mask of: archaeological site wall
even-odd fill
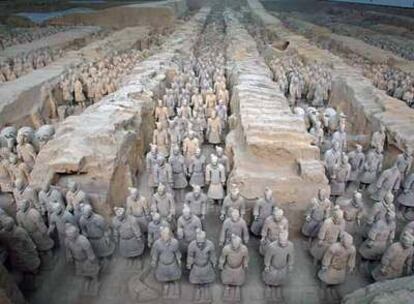
[[[67,15],[50,20],[48,23],[54,25],[70,25],[74,24],[93,25],[103,26],[118,29],[134,26],[147,25],[155,27],[162,27],[173,26],[177,16],[181,16],[187,11],[187,5],[185,0],[169,0],[167,1],[154,2],[139,4],[133,4],[110,8],[101,10],[86,14],[78,13]]]
[[[243,196],[251,200],[261,196],[266,187],[271,187],[278,202],[288,206],[285,210],[303,210],[320,187],[328,187],[320,157],[319,148],[311,144],[312,138],[306,131],[304,120],[292,113],[286,98],[272,79],[272,74],[266,63],[257,50],[255,41],[234,16],[228,14],[226,19],[228,44],[227,53],[227,75],[232,88],[231,105],[234,127],[228,136],[226,142],[227,148],[233,157],[234,166],[228,184],[239,184]]]
[[[49,142],[41,151],[37,157],[35,166],[32,172],[32,179],[37,187],[47,181],[52,181],[59,185],[65,185],[69,177],[79,182],[81,188],[91,196],[94,207],[99,213],[109,215],[113,206],[123,204],[128,194],[128,187],[135,185],[135,177],[143,168],[143,158],[148,145],[152,139],[154,99],[162,94],[169,74],[178,68],[173,60],[178,56],[190,53],[198,35],[201,31],[209,9],[202,9],[190,20],[176,30],[166,41],[159,52],[136,65],[130,74],[123,82],[119,90],[86,109],[81,115],[69,117],[57,127],[55,138]]]
[[[382,91],[374,87],[370,80],[364,77],[361,71],[348,65],[340,58],[327,51],[314,46],[305,38],[294,33],[285,27],[279,19],[269,14],[257,0],[247,0],[248,5],[251,10],[253,18],[281,40],[290,42],[288,49],[294,49],[305,61],[312,62],[316,61],[330,64],[333,68],[332,74],[333,78],[333,85],[329,104],[352,118],[349,122],[350,133],[363,135],[358,141],[366,145],[372,132],[378,128],[380,124],[385,125],[388,135],[388,142],[390,146],[388,159],[394,159],[399,151],[405,150],[409,147],[414,149],[414,112],[404,103],[387,95]]]

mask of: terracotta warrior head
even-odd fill
[[[284,217],[284,213],[283,209],[275,207],[273,210],[272,214],[274,219],[276,222],[280,222],[283,218]]]
[[[231,244],[232,248],[236,250],[239,249],[242,243],[242,241],[240,237],[234,234],[232,234],[231,239]]]
[[[201,187],[198,185],[194,185],[193,188],[193,193],[196,198],[198,198],[200,196],[201,192]]]

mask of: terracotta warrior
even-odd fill
[[[124,208],[114,208],[115,214],[112,220],[112,225],[115,243],[117,244],[118,249],[120,256],[127,259],[134,264],[136,258],[142,255],[144,251],[145,247],[145,239],[141,231],[140,226],[137,220],[134,216],[127,215]]]
[[[278,240],[281,233],[286,233],[288,237],[288,220],[284,215],[284,211],[277,207],[273,209],[272,215],[267,218],[264,223],[261,234],[261,239],[260,246],[259,250],[262,255],[265,255],[267,249],[270,244]]]
[[[395,192],[399,190],[400,186],[401,178],[401,173],[396,163],[395,165],[388,169],[383,171],[376,182],[371,184],[368,188],[369,193],[371,194],[371,198],[376,201],[381,201],[388,192],[391,191]]]
[[[256,236],[260,236],[264,222],[272,213],[273,209],[278,206],[275,199],[274,199],[272,190],[266,187],[263,198],[258,199],[255,204],[253,211],[253,221],[250,228],[251,232]]]
[[[331,196],[335,198],[342,196],[345,192],[346,187],[351,171],[351,166],[348,161],[348,156],[344,154],[343,154],[339,165],[336,165],[333,170],[330,181],[331,187]]]
[[[181,269],[181,254],[178,241],[174,238],[172,236],[169,228],[164,227],[161,231],[161,235],[160,239],[156,240],[151,251],[151,265],[154,269],[155,277],[158,281],[164,284],[163,293],[164,298],[170,298],[177,299],[179,296],[179,288],[178,281],[180,280],[182,272]]]
[[[390,192],[388,192],[385,196],[383,200],[375,203],[368,214],[366,221],[366,226],[365,233],[367,234],[374,223],[379,219],[384,219],[387,212],[391,212],[395,213],[395,206],[393,203],[394,199],[394,195]]]
[[[209,89],[205,97],[205,103],[208,117],[212,117],[213,116],[213,112],[215,112],[215,108],[217,103],[216,95],[213,93],[211,89]]]
[[[224,197],[224,191],[223,186],[225,185],[226,179],[225,170],[223,166],[218,162],[218,158],[213,154],[211,157],[211,163],[206,166],[206,178],[205,176],[206,184],[209,185],[207,196],[212,200],[217,201],[220,205]]]
[[[183,141],[183,151],[186,165],[190,164],[193,157],[196,153],[196,152],[199,147],[199,141],[197,137],[195,137],[195,133],[191,130],[188,135]]]
[[[336,142],[335,141],[339,143],[339,147],[340,151],[345,152],[347,151],[347,135],[345,131],[345,124],[340,124],[339,129],[335,132],[333,133],[332,138],[332,142]]]
[[[156,169],[158,165],[158,161],[160,157],[159,153],[158,152],[158,147],[155,145],[151,145],[151,150],[147,153],[146,158],[146,171],[148,175],[148,186],[153,189],[157,187],[157,185],[155,179]]]
[[[75,102],[79,104],[82,108],[85,108],[86,106],[85,101],[86,103],[86,98],[83,91],[83,86],[82,82],[78,79],[76,79],[76,80],[74,83],[74,96]]]
[[[217,114],[215,110],[214,109],[211,113],[211,117],[208,119],[207,126],[206,136],[208,141],[210,144],[214,144],[216,145],[221,143],[222,128],[221,121]]]
[[[76,219],[74,215],[64,208],[64,206],[58,204],[54,206],[53,212],[50,217],[49,227],[48,230],[48,234],[51,235],[56,228],[56,232],[57,230],[60,246],[64,246],[66,234],[65,233],[66,228],[66,224],[70,224],[76,227],[77,227],[78,224]]]
[[[137,188],[129,188],[129,195],[126,201],[126,214],[135,218],[139,225],[140,229],[142,233],[146,233],[148,224],[151,216],[150,213],[150,207],[147,200],[144,196],[140,194]]]
[[[351,171],[348,180],[351,182],[355,182],[359,184],[359,179],[361,172],[362,172],[365,161],[365,154],[363,153],[362,146],[358,144],[357,143],[356,148],[356,149],[348,154],[349,162],[351,166]]]
[[[393,279],[401,277],[404,275],[412,275],[412,262],[414,250],[413,247],[413,236],[407,233],[406,233],[401,236],[400,241],[395,243],[388,247],[381,259],[381,263],[373,270],[372,275],[375,281],[381,281]]]
[[[30,170],[33,169],[36,157],[36,153],[35,149],[31,143],[28,140],[27,136],[23,135],[17,137],[17,144],[16,149],[18,158],[24,162],[30,169]]]
[[[185,203],[190,209],[191,213],[198,217],[199,219],[204,220],[206,214],[208,198],[207,197],[201,190],[200,186],[196,185],[194,186],[193,187],[193,191],[186,194],[185,199]]]
[[[382,168],[383,156],[381,152],[379,152],[383,150],[380,150],[370,149],[367,154],[365,160],[360,177],[360,183],[362,184],[363,188],[365,188],[372,183],[376,181],[378,174],[381,172]]]
[[[169,114],[168,109],[164,104],[162,100],[158,100],[157,106],[156,106],[154,114],[154,118],[159,122],[167,121],[169,117]]]
[[[175,217],[176,210],[175,209],[175,203],[174,198],[172,194],[167,192],[165,186],[161,184],[158,188],[156,193],[153,196],[151,207],[152,212],[158,212],[161,217],[161,218],[166,220],[170,223],[174,221]]]
[[[184,191],[188,184],[186,179],[187,169],[184,157],[180,152],[178,145],[172,148],[172,153],[169,158],[169,163],[171,167],[172,171],[173,186],[175,197],[176,202],[184,202]]]
[[[52,187],[50,183],[51,182],[46,182],[43,186],[38,195],[39,203],[44,208],[47,210],[49,217],[51,213],[52,214],[54,207],[59,204],[60,205],[65,206],[64,203],[62,194],[58,188],[56,187]]]
[[[88,200],[87,196],[85,192],[81,190],[79,184],[73,180],[69,181],[69,188],[66,194],[66,201],[67,205],[66,209],[74,214],[76,221],[80,221],[79,220],[81,216],[81,207],[82,203],[84,203]]]
[[[322,127],[322,125],[320,121],[316,121],[314,125],[309,131],[309,132],[314,138],[314,144],[320,147],[323,145],[325,136],[324,135],[324,131]]]
[[[8,170],[14,181],[18,179],[21,179],[25,185],[28,185],[31,181],[30,173],[31,169],[27,164],[22,162],[20,163],[19,164],[17,156],[14,154],[10,154],[9,159]]]
[[[98,258],[109,258],[113,254],[115,247],[110,230],[109,226],[105,219],[100,215],[94,212],[93,211],[91,205],[84,205],[82,209],[82,214],[80,219],[79,224],[82,234],[87,237],[92,247],[95,254]]]
[[[225,169],[226,177],[229,175],[230,171],[230,162],[228,158],[224,153],[224,151],[222,147],[216,146],[216,155],[220,164],[222,164]]]
[[[240,301],[241,299],[241,292],[240,287],[245,284],[246,276],[246,270],[248,267],[249,259],[249,255],[247,247],[242,242],[241,238],[234,234],[231,236],[230,243],[225,246],[224,247],[220,256],[218,266],[221,271],[221,280],[224,287],[223,300]]]
[[[372,226],[368,233],[368,237],[362,244],[359,249],[359,252],[363,259],[371,261],[375,261],[380,259],[383,254],[388,246],[394,241],[395,231],[396,230],[395,215],[392,211],[386,213],[385,218],[381,218],[378,214],[375,222]]]
[[[339,236],[345,229],[345,223],[343,219],[343,212],[339,209],[335,209],[332,214],[332,217],[326,219],[323,223],[319,231],[316,239],[312,243],[310,250],[310,252],[314,259],[315,263],[321,260],[329,246],[337,242]]]
[[[192,156],[191,160],[188,167],[188,174],[191,176],[190,181],[190,185],[193,186],[198,185],[196,186],[202,187],[201,188],[205,186],[205,177],[206,161],[205,157],[202,153],[200,148],[197,148],[197,149],[194,156]]]
[[[264,270],[262,273],[262,279],[266,285],[265,294],[265,298],[274,300],[276,301],[283,298],[281,287],[285,282],[288,276],[288,273],[291,272],[294,264],[294,247],[292,242],[288,240],[288,235],[287,231],[284,231],[279,234],[276,241],[271,242],[267,248],[264,258]]]
[[[333,147],[325,152],[324,159],[325,164],[326,172],[329,178],[332,176],[335,166],[340,164],[341,160],[341,157],[342,153],[340,149],[340,145],[338,141],[334,141],[333,143]]]
[[[181,136],[177,127],[176,121],[174,120],[168,120],[168,131],[170,143],[171,148],[173,149],[173,147],[177,146],[181,146],[182,140]]]
[[[196,285],[196,291],[192,302],[211,302],[212,298],[209,285],[215,281],[215,269],[217,261],[214,243],[207,239],[204,231],[199,230],[196,234],[196,239],[189,244],[187,252],[187,267],[190,271],[189,279],[190,283]]]
[[[11,172],[9,172],[9,161],[5,158],[1,157],[0,160],[0,191],[4,193],[13,191],[13,177]]]
[[[403,190],[396,200],[400,207],[403,214],[406,214],[410,209],[414,208],[414,173],[412,173],[404,180],[403,185]]]
[[[309,209],[305,215],[305,221],[303,225],[301,230],[303,235],[308,236],[310,241],[317,236],[322,225],[325,219],[329,217],[332,207],[332,203],[329,199],[326,190],[321,188],[318,193],[318,197],[313,198]]]
[[[153,212],[152,215],[152,220],[148,225],[148,247],[151,248],[155,241],[159,239],[161,235],[160,236],[161,229],[167,227],[169,228],[170,226],[167,221],[163,220],[160,216],[159,213]]]
[[[237,209],[239,212],[241,217],[244,218],[246,211],[245,201],[243,197],[240,195],[240,191],[238,187],[234,186],[230,191],[230,192],[224,199],[220,214],[220,218],[223,222],[227,217],[230,217],[231,210]]]
[[[86,281],[84,287],[85,291],[92,290],[97,290],[98,286],[98,277],[100,270],[100,266],[90,242],[84,235],[79,234],[79,230],[75,227],[67,224],[65,232],[66,237],[65,242],[66,255],[66,259],[68,263],[74,263],[76,275],[79,276],[84,277]]]
[[[28,234],[35,244],[40,256],[44,259],[50,258],[52,254],[52,249],[54,245],[54,241],[49,237],[47,228],[43,221],[41,214],[35,208],[31,207],[29,201],[23,200],[18,203],[18,210],[16,214],[16,220],[19,226],[20,226],[26,230]]]
[[[412,157],[413,152],[411,148],[407,148],[404,152],[399,155],[398,156],[396,162],[401,173],[401,177],[402,181],[407,177],[411,170],[411,168],[413,160],[413,155]]]
[[[231,237],[233,234],[239,236],[243,240],[246,245],[249,240],[249,232],[246,223],[244,219],[240,217],[240,213],[236,208],[231,211],[231,216],[226,219],[223,223],[221,230],[219,242],[220,246],[226,245],[231,242]]]
[[[19,226],[17,226],[12,218],[7,216],[0,221],[0,242],[6,247],[11,267],[15,270],[29,274],[34,274],[38,271],[41,261],[35,244],[25,229]]]
[[[159,123],[156,123],[156,130],[154,130],[153,135],[153,144],[157,146],[159,154],[165,157],[168,157],[170,148],[169,135],[167,130],[166,130],[161,122],[157,122]]]
[[[187,206],[185,204],[182,213],[182,215],[178,218],[177,223],[177,239],[179,240],[181,252],[185,253],[189,245],[192,241],[196,239],[196,234],[197,230],[201,230],[202,228],[201,221],[196,215],[192,214],[190,208]]]
[[[191,130],[188,132],[194,132],[195,136],[198,140],[199,141],[199,145],[202,145],[204,142],[204,131],[206,127],[206,123],[205,118],[202,117],[200,113],[199,115],[198,112],[194,112],[193,117],[193,118],[190,125],[191,126]]]
[[[155,176],[154,174],[155,183],[158,187],[162,184],[167,190],[167,191],[171,193],[174,184],[172,170],[171,165],[164,160],[166,159],[162,156],[158,158],[158,162],[156,167],[155,170]]]
[[[323,285],[327,285],[328,288],[323,288],[323,291],[327,293],[332,292],[332,298],[338,297],[338,293],[335,297],[334,293],[338,291],[331,287],[341,284],[345,282],[347,272],[352,273],[355,267],[356,250],[353,244],[353,239],[351,235],[343,231],[339,237],[339,241],[329,246],[323,256],[321,269],[319,270],[318,275],[319,279],[323,282]]]
[[[359,231],[361,227],[361,221],[365,214],[364,204],[361,192],[355,191],[351,200],[346,205],[342,205],[341,208],[344,213],[345,227],[346,232],[347,232],[355,237],[360,234]]]

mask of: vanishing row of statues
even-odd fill
[[[372,69],[373,80],[373,84],[378,88],[385,91],[388,95],[406,102],[408,106],[412,107],[414,103],[414,78],[413,74],[406,73],[386,65],[373,65],[371,71]]]
[[[75,28],[71,26],[47,26],[45,27],[40,27],[18,28],[4,28],[0,34],[0,50],[2,50],[13,45],[29,43],[31,42],[57,33],[66,31]]]
[[[105,96],[115,92],[118,88],[118,81],[130,72],[134,65],[133,63],[145,59],[150,53],[146,49],[142,51],[136,49],[132,49],[121,53],[115,52],[101,60],[91,63],[83,63],[76,67],[71,69],[61,76],[60,80],[55,86],[45,85],[42,89],[42,97],[45,101],[48,110],[43,116],[43,120],[48,121],[60,121],[73,114],[81,111],[90,105],[101,100]]]
[[[0,63],[0,83],[14,80],[35,70],[40,69],[48,65],[52,62],[63,56],[63,50],[49,47],[46,47],[29,52],[26,54],[11,58],[4,62]]]
[[[280,90],[284,93],[293,107],[304,100],[314,107],[320,107],[325,105],[329,98],[332,82],[332,78],[329,67],[321,64],[311,64],[305,65],[297,54],[289,54],[271,61],[270,66],[273,73],[275,82],[279,85]]]

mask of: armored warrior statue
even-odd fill
[[[224,199],[223,204],[221,210],[220,218],[223,222],[227,216],[228,218],[230,215],[231,210],[236,209],[239,211],[241,217],[243,218],[245,215],[246,211],[245,202],[244,198],[240,195],[240,191],[238,187],[234,186],[230,191],[230,192]]]
[[[159,239],[161,235],[160,233],[163,228],[167,227],[169,228],[170,226],[167,221],[163,220],[158,213],[154,212],[152,214],[152,220],[148,225],[148,243],[147,243],[149,248],[153,247],[154,242]]]
[[[241,301],[241,292],[240,287],[245,284],[246,274],[246,270],[248,267],[249,259],[249,255],[247,247],[242,242],[241,238],[233,233],[230,239],[230,243],[223,247],[218,266],[221,271],[221,280],[224,286],[223,300],[234,302]]]
[[[174,189],[175,199],[176,202],[184,202],[184,191],[188,184],[186,177],[187,170],[184,157],[180,152],[179,146],[175,146],[172,150],[172,154],[170,156],[169,161],[172,171],[173,186],[171,187]]]
[[[42,259],[42,261],[46,261],[52,257],[52,249],[54,245],[54,241],[49,237],[47,228],[43,221],[43,219],[39,212],[35,208],[31,207],[29,201],[23,200],[18,203],[18,210],[16,216],[17,223],[26,230],[28,234],[35,244],[40,256]]]
[[[283,300],[283,296],[281,288],[287,279],[288,273],[292,270],[294,262],[294,248],[293,243],[288,240],[288,235],[287,231],[282,231],[274,242],[270,243],[266,251],[264,258],[264,264],[265,268],[261,275],[266,286],[265,293],[265,299],[271,299],[275,301],[279,300]]]
[[[232,235],[236,235],[243,240],[246,245],[249,240],[249,234],[247,226],[245,221],[241,218],[238,209],[231,210],[231,216],[224,221],[221,229],[220,238],[219,243],[220,241],[220,246],[226,245],[226,244],[230,243]]]
[[[196,290],[193,301],[196,303],[203,302],[203,303],[210,302],[212,298],[209,284],[214,283],[215,277],[216,257],[214,243],[207,239],[204,231],[198,230],[196,235],[196,239],[189,244],[187,252],[187,267],[190,271],[189,279],[190,283],[196,285]]]
[[[41,263],[36,246],[29,235],[24,228],[17,226],[12,218],[7,216],[0,221],[0,242],[6,247],[11,267],[16,270],[21,272],[24,274],[36,274]]]
[[[154,269],[155,277],[158,281],[164,284],[163,293],[164,298],[176,299],[179,298],[179,288],[178,281],[181,277],[182,272],[181,269],[181,253],[179,249],[178,241],[174,238],[172,236],[169,228],[166,227],[161,230],[161,235],[160,239],[156,240],[151,251],[151,265]]]
[[[185,205],[183,209],[182,214],[178,219],[177,224],[177,237],[180,244],[180,248],[183,253],[186,253],[188,246],[192,241],[196,239],[196,234],[197,230],[201,230],[202,228],[201,221],[197,216],[192,214],[190,208]]]
[[[79,223],[81,230],[82,235],[86,236],[91,244],[92,247],[95,254],[98,258],[109,258],[113,254],[115,247],[109,225],[103,217],[93,211],[91,205],[84,205],[82,209],[82,214]]]
[[[323,256],[321,269],[318,273],[319,279],[329,288],[322,288],[327,293],[331,293],[332,298],[338,298],[335,294],[337,291],[334,287],[345,282],[346,274],[348,272],[353,272],[355,265],[356,250],[353,244],[353,239],[351,235],[343,231],[340,236],[339,241],[329,246]]]
[[[141,231],[140,226],[137,220],[134,216],[128,215],[125,213],[125,209],[117,207],[115,210],[115,215],[112,220],[112,225],[115,243],[118,245],[118,249],[119,253],[122,257],[128,259],[133,265],[137,258],[143,254],[145,247],[145,240]]]
[[[260,253],[264,255],[269,245],[274,242],[277,241],[281,233],[284,232],[288,235],[288,221],[284,215],[284,213],[282,209],[276,207],[273,210],[272,215],[267,218],[264,223],[261,234]]]
[[[85,292],[90,293],[96,294],[98,289],[98,276],[100,271],[100,267],[98,259],[97,259],[90,243],[88,239],[83,235],[81,235],[76,227],[67,224],[65,232],[66,238],[65,242],[66,254],[66,258],[69,263],[74,263],[75,267],[76,275],[81,276],[85,278],[85,283],[84,288]]]
[[[273,193],[270,188],[266,188],[264,192],[264,197],[257,200],[254,207],[253,211],[253,215],[254,219],[252,223],[250,228],[252,233],[257,236],[260,236],[264,222],[272,213],[273,209],[278,206],[273,197]]]
[[[191,176],[190,181],[190,185],[194,186],[197,185],[200,187],[204,187],[205,185],[205,177],[206,161],[205,157],[202,153],[200,148],[197,148],[197,149],[194,156],[192,156],[188,169],[188,174]]]
[[[334,209],[333,213],[331,218],[327,218],[322,225],[318,233],[317,239],[314,240],[311,247],[310,252],[314,259],[315,263],[321,260],[329,246],[337,242],[339,236],[345,229],[345,223],[343,219],[343,212],[339,209]]]
[[[311,242],[313,238],[317,236],[319,232],[319,230],[323,223],[326,218],[329,217],[332,207],[332,202],[330,201],[326,192],[324,189],[320,189],[318,193],[318,197],[313,198],[309,210],[306,212],[305,221],[302,227],[302,234],[308,237],[310,242]]]
[[[218,201],[220,205],[224,197],[224,191],[223,187],[226,181],[225,170],[223,166],[219,163],[217,157],[213,154],[211,158],[211,163],[207,165],[206,170],[206,184],[209,185],[208,192],[207,194],[210,199],[214,201]]]
[[[157,191],[153,196],[153,198],[151,207],[151,211],[159,213],[159,214],[163,220],[164,219],[171,223],[175,220],[175,212],[176,214],[174,198],[171,193],[168,193],[164,185],[160,185],[157,190]]]
[[[413,248],[413,236],[405,232],[401,237],[400,241],[396,242],[387,248],[383,256],[382,255],[381,263],[374,269],[372,273],[372,277],[377,281],[389,280],[403,276],[404,274],[408,275],[412,275],[412,262],[414,249]]]
[[[140,229],[142,233],[146,233],[148,224],[150,219],[150,207],[145,197],[139,194],[138,188],[129,188],[129,195],[126,201],[126,214],[135,218],[139,225]]]

